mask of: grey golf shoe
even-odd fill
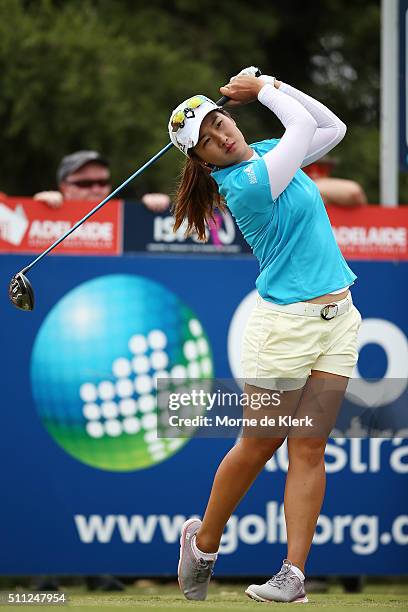
[[[308,603],[308,599],[304,588],[304,584],[297,575],[293,572],[291,562],[285,559],[280,571],[264,584],[260,585],[250,585],[245,592],[249,597],[257,601],[264,602]]]
[[[202,558],[197,559],[192,548],[192,538],[198,531],[201,525],[201,520],[197,519],[189,519],[184,524],[182,528],[180,540],[180,557],[178,567],[178,580],[180,588],[186,598],[190,600],[206,600],[208,587],[213,571],[215,560],[206,560]]]

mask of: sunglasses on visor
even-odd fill
[[[171,120],[172,131],[175,132],[184,127],[186,118],[194,118],[195,116],[194,110],[200,106],[207,101],[205,97],[200,96],[196,96],[186,101],[184,109],[177,111],[173,116]]]

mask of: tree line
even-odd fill
[[[78,149],[89,148],[100,150],[111,162],[114,184],[118,184],[168,142],[167,124],[170,111],[183,99],[194,93],[203,93],[217,100],[219,87],[244,66],[258,64],[265,73],[273,74],[328,104],[349,125],[345,141],[332,153],[338,160],[336,175],[360,181],[372,202],[379,201],[379,72],[380,0],[316,0],[307,3],[302,0],[237,0],[233,2],[174,0],[0,0],[0,146],[2,152],[0,166],[0,191],[22,195],[55,186],[55,171],[61,156]],[[172,150],[127,190],[127,196],[138,196],[146,190],[172,192],[180,167],[180,155]],[[279,137],[283,130],[279,123],[262,105],[248,105],[233,112],[250,142],[269,137]],[[408,201],[408,184],[404,175],[401,181],[401,197]]]

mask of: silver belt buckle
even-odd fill
[[[330,320],[334,318],[338,313],[338,304],[329,304],[321,308],[320,315],[324,320]]]

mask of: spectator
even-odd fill
[[[35,194],[34,199],[42,201],[51,207],[56,208],[60,207],[65,200],[86,200],[101,201],[108,196],[112,189],[110,171],[108,162],[98,152],[89,150],[81,150],[66,156],[62,159],[57,171],[57,177],[58,191],[45,191]],[[169,195],[152,193],[143,195],[142,201],[146,207],[154,212],[160,212],[169,208],[170,200]]]
[[[57,208],[62,205],[64,200],[102,200],[111,192],[111,182],[109,166],[107,161],[96,151],[79,151],[64,157],[61,161],[57,170],[57,182],[59,191],[44,191],[34,195],[34,199],[43,201],[51,207]]]
[[[330,176],[333,169],[338,161],[328,156],[326,156],[316,162],[311,164],[303,169],[308,176],[315,182],[318,187],[323,200],[326,205],[336,205],[346,207],[367,205],[367,198],[365,193],[360,184],[354,181],[340,178],[335,178]]]
[[[141,199],[142,203],[151,211],[157,213],[163,212],[169,209],[170,205],[170,198],[167,194],[157,193],[146,193]]]

